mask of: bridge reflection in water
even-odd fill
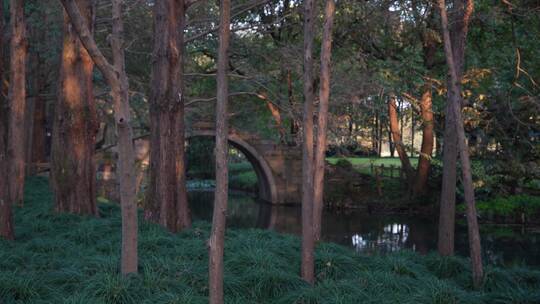
[[[323,227],[322,236],[324,240],[348,246],[360,253],[369,255],[393,252],[404,249],[412,250],[422,254],[426,254],[436,249],[437,227],[436,219],[420,217],[416,215],[396,215],[366,214],[360,211],[341,212],[325,212],[323,219]],[[285,206],[273,205],[259,202],[254,198],[244,194],[230,194],[227,222],[227,226],[237,228],[252,228],[271,229],[281,233],[301,235],[301,208],[297,206]],[[509,264],[526,262],[526,264],[540,266],[540,231],[523,231],[519,228],[497,227],[497,229],[483,229],[482,234],[482,242],[485,258],[493,264]],[[213,192],[209,191],[190,191],[189,196],[194,219],[211,221],[212,214]],[[456,230],[456,250],[459,255],[468,256],[468,242],[466,226],[458,226]]]

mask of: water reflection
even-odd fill
[[[404,215],[372,215],[356,211],[339,213],[329,212],[323,213],[323,225],[322,236],[323,240],[333,242],[352,247],[359,253],[369,254],[393,252],[406,248],[424,254],[436,249],[437,229],[436,223],[433,219]],[[297,207],[274,206],[258,202],[252,197],[245,195],[231,194],[227,214],[227,227],[272,229],[278,232],[301,235],[301,209]],[[482,243],[486,260],[493,264],[525,263],[533,265],[540,265],[539,231],[523,231],[511,228],[487,228],[482,231]],[[213,192],[209,191],[193,191],[189,193],[193,216],[197,219],[211,221],[212,214]],[[456,250],[460,255],[468,256],[468,241],[466,227],[458,226],[456,230]]]

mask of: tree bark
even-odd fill
[[[301,276],[308,283],[313,284],[315,280],[314,273],[314,245],[313,220],[313,187],[314,183],[313,174],[314,149],[313,114],[314,95],[313,88],[313,47],[314,33],[313,33],[315,13],[314,0],[304,0],[304,96],[303,129],[303,137],[302,150],[303,148],[302,171],[302,231]]]
[[[459,93],[461,90],[461,82],[452,84],[450,78],[448,81],[447,98],[448,100],[445,109],[445,126],[443,136],[443,174],[440,205],[438,250],[441,255],[446,256],[454,254],[455,214],[455,210],[457,171],[456,167],[458,152],[458,139],[455,125],[458,121],[452,109],[452,105],[451,101],[457,98],[461,101],[461,95],[454,97],[454,93],[451,87],[456,84]],[[450,45],[456,72],[458,79],[462,79],[466,36],[468,31],[468,26],[473,7],[469,5],[466,11],[464,0],[454,0],[453,14],[455,17],[449,30],[449,37]],[[446,8],[444,12],[446,15]]]
[[[98,124],[93,92],[93,86],[92,77],[94,65],[92,59],[81,43],[75,30],[69,21],[68,15],[64,12],[64,18],[63,31],[64,35],[61,61],[59,86],[53,124],[51,155],[51,185],[55,195],[55,211],[60,212],[66,212],[78,214],[98,215],[96,200],[96,167],[94,158],[96,137],[98,129]],[[77,0],[76,2],[84,19],[83,21],[92,33],[94,20],[94,0]]]
[[[14,240],[14,231],[12,213],[12,207],[9,200],[8,187],[8,178],[0,178],[0,237],[11,240]],[[5,104],[7,100],[3,97],[2,86],[4,70],[3,67],[4,60],[3,51],[3,46],[0,46],[0,113],[2,120],[0,123],[0,174],[3,176],[8,176],[7,171],[7,167],[6,142],[5,142],[7,130],[7,124],[5,124],[4,118],[5,109],[7,108]],[[0,41],[2,40],[4,32],[4,3],[0,1]]]
[[[217,94],[216,117],[216,144],[215,148],[216,162],[216,184],[212,226],[210,238],[208,242],[209,252],[209,302],[212,304],[223,304],[223,264],[224,242],[226,223],[226,214],[228,199],[228,115],[227,111],[228,97],[228,81],[227,74],[229,63],[228,56],[228,52],[230,36],[230,0],[221,0],[220,7],[220,24],[217,75]]]
[[[109,63],[97,46],[75,2],[68,0],[61,0],[72,24],[79,36],[82,43],[111,88],[111,93],[114,106],[114,112],[118,136],[118,143],[119,159],[118,168],[120,183],[120,195],[122,219],[122,236],[121,271],[124,275],[137,272],[137,208],[135,198],[134,152],[133,148],[132,131],[130,123],[130,115],[128,93],[128,80],[125,72],[123,42],[123,29],[121,9],[122,0],[112,0],[113,33],[111,41],[113,53],[114,67]]]
[[[335,9],[335,4],[334,0],[327,0],[326,3],[324,17],[324,25],[322,41],[321,60],[320,85],[319,90],[319,105],[315,154],[314,177],[314,194],[313,201],[314,209],[313,213],[314,219],[313,218],[314,241],[319,241],[321,236],[322,220],[322,213],[324,205],[323,199],[324,189],[324,178],[326,158],[325,158],[327,138],[328,113],[330,93],[331,59],[332,43],[332,32]]]
[[[11,31],[10,50],[10,77],[8,98],[9,106],[8,118],[7,143],[8,190],[9,194],[8,203],[23,205],[23,196],[25,173],[25,158],[24,123],[26,103],[26,62],[27,54],[26,33],[24,15],[24,1],[10,0]]]
[[[426,190],[430,166],[431,157],[434,143],[434,124],[432,108],[432,101],[431,82],[426,81],[424,92],[422,96],[420,104],[421,110],[423,130],[422,131],[422,141],[415,181],[413,192],[415,196],[424,194]]]
[[[388,112],[390,128],[392,135],[394,144],[407,178],[409,185],[411,184],[414,178],[414,171],[413,169],[406,151],[405,146],[402,140],[400,131],[398,118],[397,107],[395,97],[391,96],[388,102]]]
[[[183,55],[184,49],[185,5],[184,0],[160,0],[155,3],[154,10],[154,27],[155,35],[153,56],[154,64],[152,70],[152,84],[150,100],[151,110],[151,121],[150,128],[151,132],[150,179],[150,186],[146,200],[146,217],[157,221],[163,226],[174,233],[191,225],[185,182],[184,145],[184,107],[185,97],[183,83]]]
[[[455,125],[457,136],[459,154],[462,166],[462,175],[464,190],[468,228],[473,283],[474,287],[479,288],[483,280],[483,267],[482,263],[480,238],[475,203],[474,188],[472,178],[469,155],[461,113],[461,71],[464,60],[464,51],[469,19],[473,9],[473,4],[472,0],[468,0],[466,4],[462,2],[456,7],[464,9],[462,25],[459,29],[460,43],[457,54],[453,52],[456,50],[452,45],[448,23],[445,0],[438,0],[439,5],[444,42],[445,54],[450,76],[449,86],[448,90],[453,92],[447,97],[453,97],[448,102],[455,117],[456,121]]]

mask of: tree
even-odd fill
[[[324,22],[322,42],[321,59],[320,84],[319,93],[319,105],[317,127],[317,132],[315,153],[314,176],[314,195],[313,199],[314,209],[313,213],[314,217],[313,223],[314,237],[315,241],[319,241],[321,235],[323,202],[324,184],[324,178],[326,159],[328,114],[330,91],[331,62],[332,40],[332,36],[333,22],[335,10],[335,4],[334,0],[327,0],[324,15]]]
[[[68,15],[64,11],[63,32],[63,45],[62,49],[59,85],[55,107],[53,126],[51,154],[51,183],[55,196],[55,209],[59,212],[68,212],[78,214],[98,215],[96,200],[96,174],[95,155],[96,136],[99,126],[93,92],[93,75],[94,63],[79,39],[76,31],[70,23]],[[77,0],[76,2],[91,34],[93,34],[94,12],[94,0]]]
[[[464,57],[464,51],[469,22],[473,9],[473,0],[459,1],[455,7],[461,11],[459,15],[458,25],[455,29],[455,34],[459,35],[458,39],[452,40],[450,33],[445,0],[438,0],[441,17],[441,23],[444,41],[445,55],[450,76],[447,101],[450,105],[450,109],[455,117],[455,125],[445,125],[446,129],[455,127],[457,135],[457,140],[458,150],[462,166],[462,180],[464,191],[468,229],[473,281],[474,286],[478,288],[481,284],[483,279],[483,270],[480,239],[475,202],[474,189],[472,178],[468,147],[461,115],[462,105],[461,85],[462,77],[459,71],[463,69]]]
[[[313,190],[314,182],[313,175],[314,171],[313,167],[314,153],[313,149],[314,145],[313,128],[314,89],[313,82],[313,50],[315,9],[313,0],[304,0],[304,44],[303,48],[304,60],[303,74],[304,88],[303,130],[302,153],[302,227],[301,277],[308,283],[313,284],[315,279],[314,274],[314,241],[313,218],[313,198],[314,194]]]
[[[228,52],[230,36],[230,0],[221,0],[220,5],[220,18],[219,41],[217,71],[217,95],[216,118],[216,144],[215,148],[216,162],[216,182],[212,226],[210,238],[208,242],[209,252],[209,295],[211,304],[223,304],[223,258],[227,203],[228,201],[228,115],[227,111],[228,97],[228,78],[227,74],[229,63],[228,56]]]
[[[390,128],[392,135],[393,141],[402,165],[402,167],[405,172],[409,187],[409,189],[412,184],[414,179],[414,171],[411,164],[401,137],[401,132],[399,128],[398,121],[398,115],[396,101],[394,96],[391,96],[388,102],[388,116]]]
[[[122,218],[122,235],[121,268],[122,274],[136,273],[138,260],[137,243],[137,208],[135,198],[134,152],[133,147],[132,130],[130,124],[130,115],[128,91],[128,80],[125,72],[123,38],[122,7],[123,0],[112,0],[112,19],[113,23],[111,41],[114,66],[110,64],[98,48],[84,19],[76,2],[68,0],[61,0],[72,24],[85,48],[111,88],[111,94],[113,101],[114,113],[118,136],[118,145],[119,155],[118,174],[120,181],[120,198]]]
[[[8,186],[8,179],[4,178],[0,178],[0,237],[11,240],[14,238],[14,234],[11,203],[9,199]],[[0,117],[3,121],[0,121],[0,174],[7,177],[7,172],[6,137],[7,125],[4,120],[5,110],[7,108],[5,105],[6,100],[3,93],[3,84],[0,82]],[[3,40],[4,30],[4,4],[3,0],[0,4],[0,40]],[[3,67],[4,59],[3,52],[4,48],[0,45],[0,81],[3,82],[3,77],[4,71]]]
[[[9,179],[8,180],[9,203],[23,205],[23,196],[25,173],[24,121],[26,104],[26,61],[27,55],[26,32],[24,14],[24,1],[10,0],[11,35],[10,44],[10,69],[8,101],[9,105],[8,118],[7,143],[7,166]]]
[[[150,101],[150,139],[151,143],[150,168],[150,182],[147,198],[147,217],[155,219],[163,226],[173,232],[179,231],[191,225],[185,182],[184,121],[184,110],[185,96],[183,71],[184,57],[184,44],[185,12],[186,4],[184,0],[162,0],[156,2],[154,6],[154,29],[155,35],[154,44],[152,74],[152,83]]]

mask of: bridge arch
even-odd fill
[[[244,154],[250,163],[257,176],[257,180],[259,193],[259,198],[266,201],[274,204],[278,203],[278,190],[274,175],[269,165],[263,156],[250,144],[238,134],[234,132],[229,132],[228,139],[229,144]],[[216,135],[215,130],[193,130],[186,133],[186,139],[197,137],[211,137],[215,138]]]

